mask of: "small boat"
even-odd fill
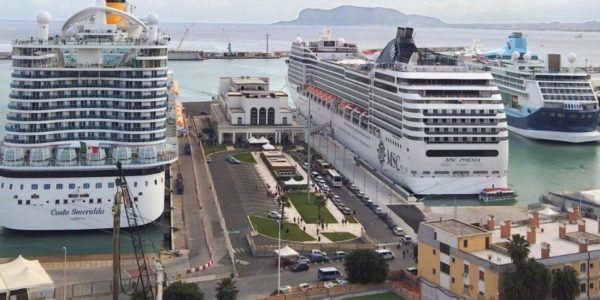
[[[483,202],[494,202],[514,200],[517,195],[512,189],[508,188],[499,188],[494,187],[490,188],[484,188],[479,195],[479,199]]]

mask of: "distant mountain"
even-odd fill
[[[377,7],[373,8],[352,6],[341,6],[328,10],[322,9],[305,9],[301,11],[297,19],[290,21],[283,21],[275,24],[294,25],[321,25],[342,26],[365,25],[374,25],[415,26],[434,27],[447,25],[446,23],[438,19],[431,17],[416,15],[408,15],[393,9]]]

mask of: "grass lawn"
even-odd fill
[[[249,163],[256,164],[256,162],[254,158],[251,154],[250,152],[243,152],[241,153],[240,153],[233,155],[233,157],[243,162]]]
[[[206,156],[207,155],[217,152],[224,151],[226,150],[226,146],[217,144],[218,145],[209,145],[205,144],[203,145]]]
[[[349,216],[345,216],[346,220],[350,223],[358,223],[358,219],[357,221],[356,218],[354,216],[350,215]]]
[[[251,222],[255,230],[264,235],[273,238],[278,239],[278,224],[276,220],[255,216],[250,216]],[[298,225],[291,223],[284,223],[284,226],[281,231],[281,239],[291,241],[298,241],[302,242],[307,241],[314,241],[315,239],[303,231]]]
[[[349,298],[345,298],[348,300],[403,300],[405,299],[393,293],[389,292],[386,293],[378,294],[362,296]]]
[[[323,232],[322,234],[326,237],[333,242],[344,241],[352,240],[357,238],[358,237],[352,234],[353,233],[345,232]]]
[[[307,197],[305,193],[291,193],[287,195],[291,201],[296,209],[299,213],[305,222],[312,224],[317,223],[318,215],[318,207],[314,203],[316,196],[313,194],[311,194],[311,204],[307,203]],[[323,222],[328,223],[337,223],[336,219],[333,217],[326,207],[321,207],[321,215]]]

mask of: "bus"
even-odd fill
[[[325,268],[320,268],[318,271],[318,280],[323,281],[333,280],[338,278],[343,277],[342,273],[335,268],[333,267],[327,267]]]
[[[326,175],[328,170],[330,169],[330,164],[326,161],[322,159],[317,159],[315,162],[315,167],[317,171],[321,174]]]
[[[327,172],[327,177],[332,187],[341,187],[342,185],[342,177],[337,171],[333,169],[329,169]]]

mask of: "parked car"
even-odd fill
[[[343,251],[335,251],[334,255],[334,259],[337,260],[341,260],[345,259],[345,258],[347,255],[347,253]]]
[[[317,255],[326,256],[327,254],[327,253],[322,251],[318,249],[312,249],[310,255],[313,256]]]
[[[209,156],[206,157],[206,162],[209,163],[213,162],[212,161],[212,158]]]
[[[392,230],[395,235],[400,236],[404,236],[405,234],[402,228],[398,227],[394,227]]]
[[[291,293],[292,289],[291,286],[287,285],[288,286],[281,286],[279,289],[279,293],[283,294],[287,294]]]
[[[301,262],[292,266],[290,270],[293,272],[308,271],[310,267],[308,263],[302,262]]]
[[[364,203],[371,200],[370,199],[368,196],[363,196],[359,198],[361,199],[360,200]]]
[[[353,213],[353,212],[350,208],[346,207],[342,209],[342,213],[345,215],[352,215]]]
[[[305,263],[309,264],[310,262],[309,258],[308,258],[304,256],[298,256],[297,263]]]
[[[387,225],[390,230],[394,230],[392,229],[399,226],[394,222],[390,220],[391,221],[387,222]]]
[[[228,156],[224,159],[227,161],[229,161],[234,158],[232,156]]]
[[[319,176],[320,176],[317,172],[313,171],[312,170],[311,175],[316,178]]]
[[[348,280],[343,278],[338,278],[333,281],[334,282],[338,284],[336,285],[343,285],[348,283]]]
[[[411,236],[407,235],[405,235],[402,239],[402,241],[404,245],[408,245],[412,243],[413,241]]]
[[[386,260],[391,260],[395,259],[395,257],[394,253],[387,249],[378,249],[374,251],[376,252],[376,253]]]
[[[413,267],[408,267],[410,268],[406,268],[406,271],[411,274],[415,276],[419,275],[418,274],[418,272],[417,268]]]
[[[311,262],[314,263],[326,263],[330,262],[330,258],[326,256],[322,255],[314,255],[312,256],[311,257]]]
[[[374,213],[379,216],[379,215],[383,214],[383,212],[381,208],[377,207],[376,207],[374,208],[373,209]]]
[[[359,191],[356,193],[359,198],[359,199],[363,199],[365,197],[365,193],[361,191]]]
[[[308,283],[302,283],[298,285],[298,288],[302,291],[306,291],[312,289],[312,286]]]
[[[282,217],[280,213],[276,211],[271,211],[267,214],[268,218],[277,219],[281,219]]]
[[[306,169],[307,171],[308,165],[305,161],[302,165],[302,167],[305,171]]]
[[[372,200],[369,200],[364,202],[365,206],[370,208],[371,207],[375,204],[374,203]]]

